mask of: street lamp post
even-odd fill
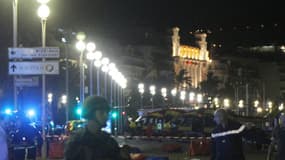
[[[143,109],[143,98],[144,88],[144,84],[143,83],[139,83],[138,86],[139,91],[140,95],[140,101],[141,109]]]
[[[46,121],[46,92],[46,78],[44,74],[42,76],[42,127],[43,141],[42,154],[42,158],[45,159],[46,159],[46,150],[47,144],[45,135],[46,135],[45,131]],[[45,4],[50,0],[38,0],[41,4],[39,8],[38,9],[38,15],[41,19],[42,33],[42,47],[45,48],[46,46],[46,25],[47,17],[49,16],[50,12],[49,7]],[[42,62],[45,62],[45,58],[44,59],[43,57]]]
[[[62,95],[61,97],[61,101],[62,105],[65,107],[66,119],[66,123],[68,120],[68,111],[67,107],[68,109],[67,102],[67,95]]]
[[[110,63],[109,65],[109,69],[108,73],[110,76],[110,103],[112,107],[113,105],[113,85],[114,75],[117,69],[116,68],[116,67],[114,63]]]
[[[270,114],[272,111],[273,105],[272,101],[268,101],[268,106]]]
[[[94,64],[97,69],[97,96],[100,96],[100,71],[99,67],[100,68],[102,64],[102,61],[100,60],[102,56],[102,52],[100,51],[96,51],[95,54],[95,59]]]
[[[173,105],[175,105],[175,100],[177,93],[177,89],[175,88],[171,90],[172,98],[173,98],[172,101]]]
[[[165,103],[167,94],[167,89],[165,88],[161,88],[161,93],[163,97],[163,101],[165,105]]]
[[[151,100],[152,105],[152,109],[154,109],[154,101],[153,103],[154,99],[155,91],[155,86],[153,85],[151,85],[149,89],[150,89],[150,94],[152,95]]]
[[[186,91],[181,91],[180,94],[180,98],[182,101],[183,105],[184,105],[186,96]],[[184,106],[183,106],[183,107],[184,107]]]
[[[203,101],[203,95],[199,93],[198,95],[197,93],[197,101],[199,108],[202,107],[200,106]]]
[[[85,98],[84,93],[85,95],[84,89],[85,91],[84,76],[84,66],[83,61],[84,51],[86,47],[85,42],[84,44],[84,39],[86,38],[85,34],[83,32],[79,32],[76,37],[78,41],[76,44],[76,48],[80,51],[79,63],[80,67],[80,100],[81,104],[83,103]]]
[[[13,47],[16,48],[17,46],[17,39],[18,23],[18,0],[13,0]],[[13,87],[14,91],[14,109],[16,110],[20,109],[18,107],[18,102],[17,87],[15,83],[16,81],[16,76],[13,76],[14,83]]]
[[[223,102],[224,102],[223,105],[224,103],[224,108],[226,108],[230,107],[230,100],[227,98],[225,98]]]
[[[95,43],[91,42],[90,42],[88,43],[87,43],[86,47],[88,52],[86,56],[86,58],[90,61],[89,70],[89,89],[90,87],[89,94],[92,95],[93,95],[93,62],[95,58],[95,54],[94,51],[96,48],[96,47]]]
[[[244,107],[244,101],[243,100],[239,100],[238,105],[239,110],[238,108],[239,112],[239,114],[242,114],[242,111],[241,111]]]
[[[216,96],[214,99],[214,107],[215,105],[214,109],[221,107],[219,105],[219,100]]]
[[[109,59],[105,57],[103,58],[102,59],[102,63],[103,67],[102,65],[102,70],[104,74],[104,95],[106,99],[108,97],[107,92],[107,73],[109,69],[108,65],[109,63]]]

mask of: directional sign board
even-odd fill
[[[19,87],[31,87],[38,86],[39,84],[39,77],[37,76],[30,76],[32,77],[28,76],[30,77],[16,77],[15,80],[15,85]]]
[[[32,62],[9,62],[9,74],[12,75],[43,75],[41,74],[52,75],[59,74],[59,65],[58,61],[48,61],[44,62],[38,61],[34,61]]]
[[[59,53],[60,51],[58,47],[47,47],[43,48],[10,48],[8,49],[9,59],[27,59],[44,58],[59,58]]]

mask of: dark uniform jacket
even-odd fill
[[[212,138],[212,149],[211,160],[242,160],[246,159],[244,157],[242,145],[242,134],[244,134],[245,126],[240,124],[236,122],[230,121],[227,126],[228,127],[224,128],[220,125],[217,126],[213,131],[211,136]]]
[[[73,134],[67,142],[65,148],[65,160],[121,160],[120,153],[120,149],[117,142],[112,138],[107,133],[102,131],[95,135],[90,132],[89,132],[87,128],[80,130],[77,133]]]
[[[274,129],[273,134],[274,139],[276,139],[277,145],[277,160],[284,160],[285,156],[285,128],[278,127]]]

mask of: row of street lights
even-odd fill
[[[97,67],[96,68],[97,76],[97,84],[96,88],[97,92],[96,95],[101,95],[108,99],[107,81],[108,75],[111,77],[110,82],[110,101],[112,104],[113,98],[113,85],[117,84],[121,89],[125,89],[127,85],[127,81],[123,74],[118,70],[115,64],[115,63],[110,62],[109,58],[103,56],[102,52],[98,50],[96,50],[96,46],[95,43],[91,42],[85,44],[84,39],[85,41],[86,35],[82,32],[77,33],[77,38],[78,42],[76,43],[76,47],[80,52],[80,101],[83,102],[84,100],[84,91],[85,87],[84,80],[84,64],[83,60],[84,56],[84,51],[87,50],[86,59],[90,61],[89,68],[89,78],[90,76],[89,85],[89,91],[90,95],[93,95],[93,66]],[[104,95],[101,94],[100,79],[100,68],[104,75]],[[113,81],[117,83],[113,84]]]
[[[195,102],[195,99],[197,103],[202,103],[203,99],[203,98],[202,94],[199,93],[197,94],[193,92],[190,92],[189,95],[189,101],[191,102]],[[145,85],[143,83],[139,83],[138,86],[138,90],[141,96],[141,109],[143,108],[142,99],[143,95],[145,91]],[[151,99],[152,105],[152,110],[154,106],[153,102],[153,98],[156,93],[156,89],[155,85],[150,85],[149,88],[150,94],[152,95]],[[184,103],[186,99],[187,92],[183,90],[181,91],[180,92],[180,98],[182,101]],[[168,89],[164,87],[162,88],[161,89],[161,94],[164,99],[167,97],[168,90],[166,90]],[[173,88],[170,92],[173,97],[177,97],[176,96],[178,92],[176,88]]]
[[[257,113],[259,113],[263,112],[263,110],[271,112],[273,107],[273,103],[272,101],[268,101],[266,107],[261,107],[259,101],[257,100],[256,99],[253,103]],[[203,95],[200,93],[190,92],[189,95],[189,99],[188,99],[190,103],[196,102],[198,104],[203,102]],[[226,98],[223,99],[223,102],[221,107],[219,98],[215,97],[213,100],[213,103],[216,108],[218,108],[222,107],[227,108],[231,107],[231,103],[230,99]],[[139,83],[138,86],[138,90],[141,96],[141,110],[143,107],[142,98],[145,91],[145,86],[143,83]],[[153,97],[156,93],[156,87],[153,85],[152,84],[149,88],[150,93],[152,96],[151,100],[152,102],[152,109],[153,107]],[[180,99],[181,99],[183,103],[186,99],[187,92],[183,90],[179,92],[180,94]],[[245,106],[244,100],[240,99],[242,100],[239,100],[237,106],[239,109],[243,109]],[[162,89],[161,87],[161,95],[165,98],[167,95],[167,88],[163,87]],[[173,97],[176,97],[178,92],[176,88],[173,88],[170,92]],[[282,102],[278,107],[278,108],[280,111],[284,110],[284,105]],[[213,99],[211,97],[207,97],[211,100]]]

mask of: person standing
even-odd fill
[[[276,157],[277,159],[275,160],[284,160],[285,154],[285,113],[281,113],[279,119],[279,126],[276,127],[273,132],[273,141],[276,145],[277,143],[277,153]]]
[[[87,119],[87,123],[86,127],[79,130],[75,133],[71,134],[71,136],[67,142],[65,147],[65,151],[64,155],[66,160],[125,160],[129,160],[130,156],[128,152],[128,146],[121,148],[119,147],[117,142],[111,136],[105,132],[100,130],[106,126],[106,122],[108,119],[108,115],[111,109],[106,99],[102,97],[98,96],[90,96],[85,99],[83,106],[83,117]]]
[[[4,115],[0,115],[0,160],[8,160],[8,150],[7,141],[7,137],[5,129],[5,117]]]
[[[213,131],[211,135],[212,139],[212,149],[211,160],[244,160],[245,158],[243,153],[242,142],[242,135],[246,128],[246,126],[234,121],[230,120],[227,113],[224,109],[219,109],[214,112],[214,121],[215,121],[217,125],[215,129]]]

